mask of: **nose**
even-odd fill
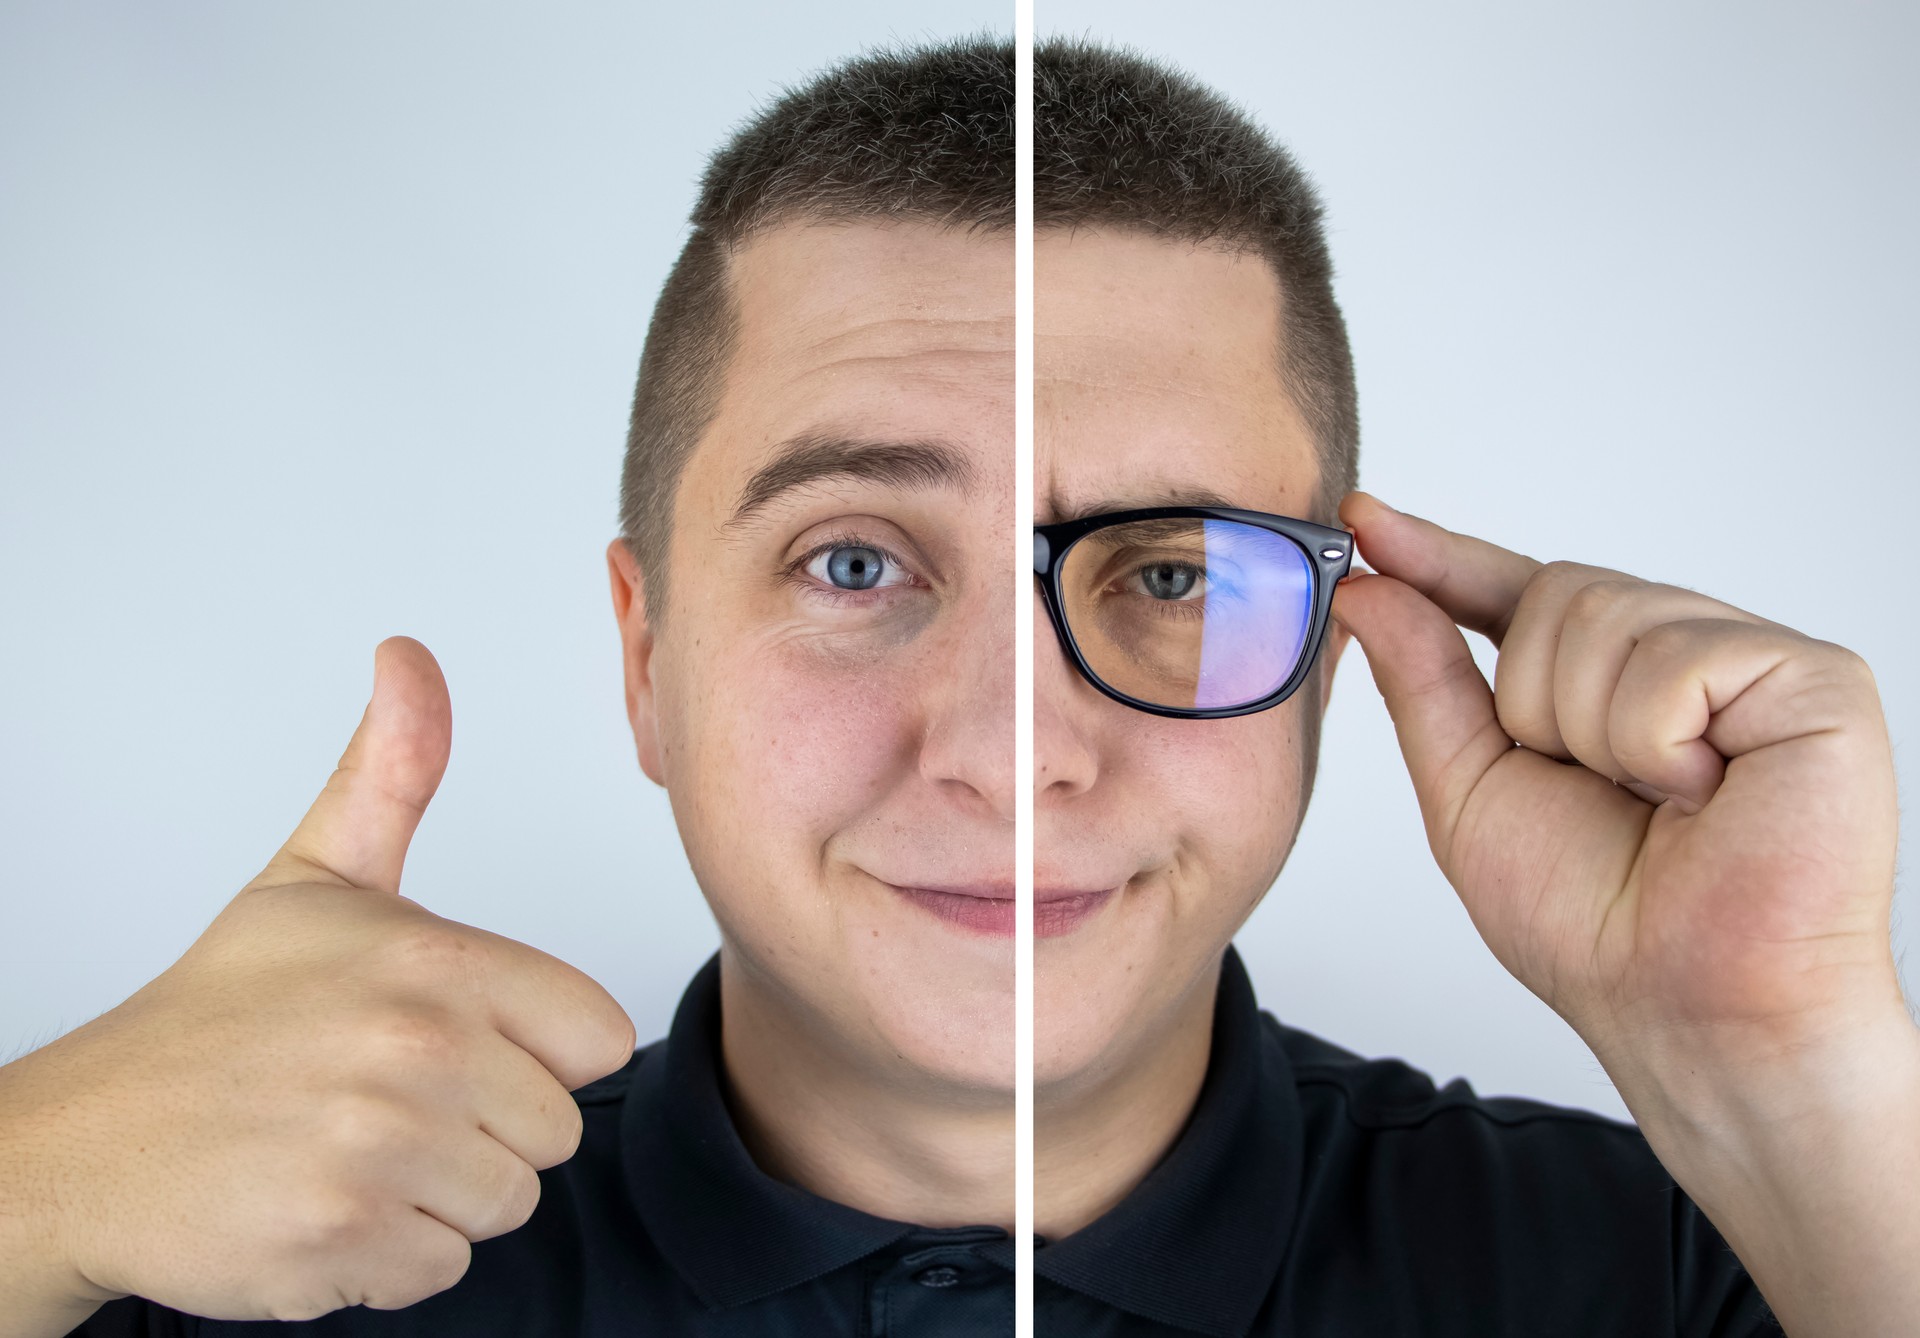
[[[1033,602],[1034,632],[1034,780],[1036,801],[1067,799],[1087,791],[1094,783],[1099,771],[1097,755],[1088,736],[1076,722],[1076,699],[1093,691],[1072,666],[1036,588]]]
[[[928,678],[931,694],[918,759],[921,777],[964,804],[1009,824],[1014,819],[1014,647],[1004,587],[985,593],[952,624],[938,646],[939,666]]]

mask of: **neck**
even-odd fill
[[[829,1039],[831,1028],[812,1025],[789,997],[775,994],[723,946],[721,963],[722,1049],[729,1106],[744,1143],[762,1171],[816,1194],[879,1217],[931,1227],[997,1225],[1010,1232],[1014,1225],[1014,1145],[1012,1093],[957,1092],[935,1081],[903,1082],[897,1070],[881,1071],[869,1059]]]
[[[1160,1025],[1096,1066],[1035,1092],[1035,1232],[1050,1240],[1058,1240],[1089,1225],[1121,1202],[1169,1152],[1191,1115],[1209,1064],[1219,965],[1218,959],[1164,1015]]]

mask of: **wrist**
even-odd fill
[[[1717,1194],[1741,1189],[1758,1194],[1769,1181],[1789,1179],[1812,1168],[1807,1161],[1837,1137],[1869,1137],[1873,1128],[1911,1125],[1920,1111],[1920,1032],[1903,1001],[1830,1014],[1815,1025],[1737,1030],[1690,1026],[1666,1026],[1594,1051],[1664,1164],[1704,1207]]]
[[[70,1247],[75,1176],[67,1161],[73,1146],[74,1103],[57,1095],[60,1060],[57,1042],[0,1069],[0,1295],[7,1298],[4,1316],[0,1316],[0,1338],[46,1333],[65,1334],[106,1302],[124,1294],[96,1285],[80,1268]]]
[[[1670,1031],[1601,1056],[1661,1163],[1715,1225],[1752,1277],[1787,1332],[1812,1338],[1911,1332],[1912,1317],[1920,1312],[1920,1278],[1911,1267],[1920,1250],[1920,1217],[1911,1206],[1910,1186],[1920,1179],[1920,1030],[1902,1007],[1863,1013],[1845,1027],[1811,1029],[1789,1044],[1777,1031],[1763,1047],[1751,1046],[1752,1036]]]

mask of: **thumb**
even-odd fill
[[[451,706],[444,677],[432,654],[416,639],[395,635],[375,647],[375,685],[366,711],[331,777],[290,838],[247,891],[296,882],[325,882],[398,893],[401,871],[410,840],[446,769],[451,743]]]
[[[1376,685],[1392,718],[1434,851],[1445,868],[1454,830],[1467,799],[1487,771],[1515,745],[1498,722],[1493,692],[1475,664],[1465,638],[1451,616],[1408,584],[1381,574],[1363,574],[1344,580],[1336,589],[1332,613],[1362,646]]]

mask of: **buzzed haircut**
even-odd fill
[[[1258,254],[1279,279],[1282,309],[1277,349],[1283,383],[1314,439],[1320,458],[1320,484],[1309,519],[1333,524],[1338,501],[1357,482],[1358,418],[1354,373],[1344,319],[1333,292],[1333,272],[1318,191],[1291,155],[1239,108],[1189,76],[1138,54],[1077,39],[1051,39],[1035,47],[1035,226],[1132,228],[1175,240]]]
[[[691,233],[658,298],[640,361],[620,488],[620,533],[643,573],[649,621],[658,629],[665,613],[673,509],[683,468],[717,410],[737,330],[738,306],[728,284],[729,256],[770,226],[799,221],[902,220],[987,232],[1011,231],[1014,211],[1014,50],[1009,40],[985,36],[867,52],[788,90],[745,123],[708,162],[690,218]],[[1034,49],[1035,227],[1114,227],[1261,255],[1280,279],[1283,313],[1277,338],[1280,376],[1315,438],[1322,461],[1313,518],[1326,520],[1355,479],[1358,429],[1352,366],[1314,188],[1289,155],[1238,109],[1183,74],[1133,53],[1076,40],[1052,39]]]

